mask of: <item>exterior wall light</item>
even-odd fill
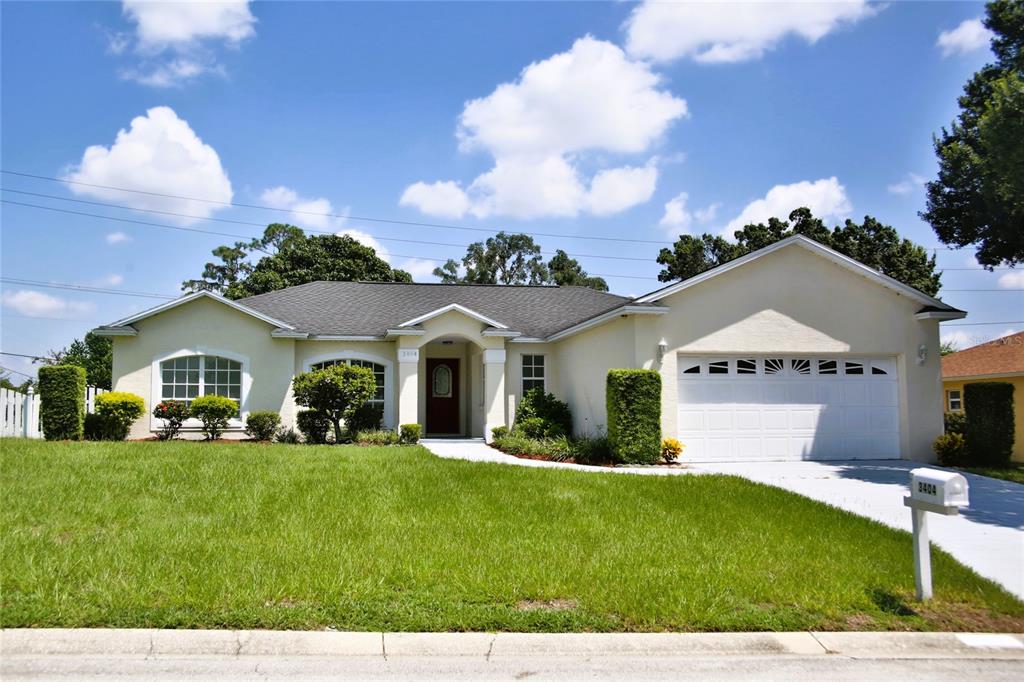
[[[924,343],[918,346],[917,353],[917,365],[923,365],[927,359],[928,351],[927,347]]]
[[[661,340],[658,344],[657,349],[657,359],[660,364],[663,361],[664,357],[667,352],[668,348],[668,344],[665,340]]]

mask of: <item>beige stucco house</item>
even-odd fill
[[[599,433],[605,426],[605,375],[610,368],[651,368],[663,375],[662,431],[685,442],[691,460],[746,460],[932,458],[931,442],[943,431],[938,322],[966,314],[799,235],[689,279],[633,299],[580,288],[341,282],[315,282],[233,302],[209,293],[192,294],[95,330],[114,339],[114,388],[144,396],[149,409],[163,398],[186,399],[213,392],[239,400],[241,417],[230,434],[240,437],[244,415],[255,410],[278,410],[285,425],[292,425],[297,410],[289,388],[293,375],[327,363],[358,363],[374,369],[386,427],[420,422],[428,435],[488,438],[492,427],[511,424],[524,390],[540,385],[570,404],[577,434]],[[132,437],[147,437],[160,425],[148,415],[134,425]]]

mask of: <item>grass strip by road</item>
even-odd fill
[[[776,488],[725,476],[612,476],[441,460],[422,449],[189,443],[54,443],[8,439],[0,442],[0,620],[4,627],[121,627],[431,631],[507,630],[520,631],[955,630],[1024,631],[1024,604],[938,550],[933,550],[936,599],[925,606],[914,603],[910,536]]]

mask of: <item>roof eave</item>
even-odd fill
[[[108,325],[104,325],[100,328],[110,328],[123,327],[201,298],[209,298],[279,328],[287,330],[294,330],[293,326],[280,320],[275,319],[247,306],[209,291],[198,291],[166,302],[162,304],[116,321]]]
[[[492,319],[476,311],[456,303],[453,303],[420,315],[398,325],[399,328],[411,327],[450,312],[458,312],[480,322],[499,329],[508,329],[507,325]]]
[[[110,325],[96,328],[90,331],[93,335],[103,337],[132,337],[138,335],[138,330],[130,326],[116,326]]]
[[[584,321],[548,336],[545,340],[551,342],[560,340],[600,325],[619,317],[625,317],[635,314],[663,315],[671,309],[662,306],[642,305],[624,305],[588,319]]]
[[[942,310],[929,310],[925,309],[920,311],[915,314],[915,319],[920,320],[941,320],[939,321],[962,319],[967,316],[967,312],[958,309]]]

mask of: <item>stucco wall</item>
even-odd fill
[[[1011,383],[1014,387],[1014,405],[1015,437],[1012,455],[1012,460],[1024,462],[1024,376],[1002,377],[982,378],[966,380],[943,381],[943,401],[945,401],[945,392],[952,389],[961,390],[961,399],[963,399],[963,388],[965,384],[993,381]]]
[[[269,335],[273,328],[268,324],[211,299],[203,298],[134,323],[139,332],[136,337],[113,337],[113,384],[115,390],[130,392],[142,396],[146,403],[146,414],[134,424],[129,437],[144,438],[152,435],[154,428],[151,412],[155,403],[152,387],[153,364],[157,358],[183,351],[191,351],[195,354],[216,355],[221,351],[247,357],[250,377],[248,394],[243,399],[243,413],[259,410],[272,410],[280,413],[284,423],[292,423],[294,410],[290,397],[290,385],[294,364],[294,341],[290,339],[274,339]],[[240,422],[225,437],[244,437]],[[185,435],[196,435],[194,428]],[[159,385],[155,401],[159,402]]]

